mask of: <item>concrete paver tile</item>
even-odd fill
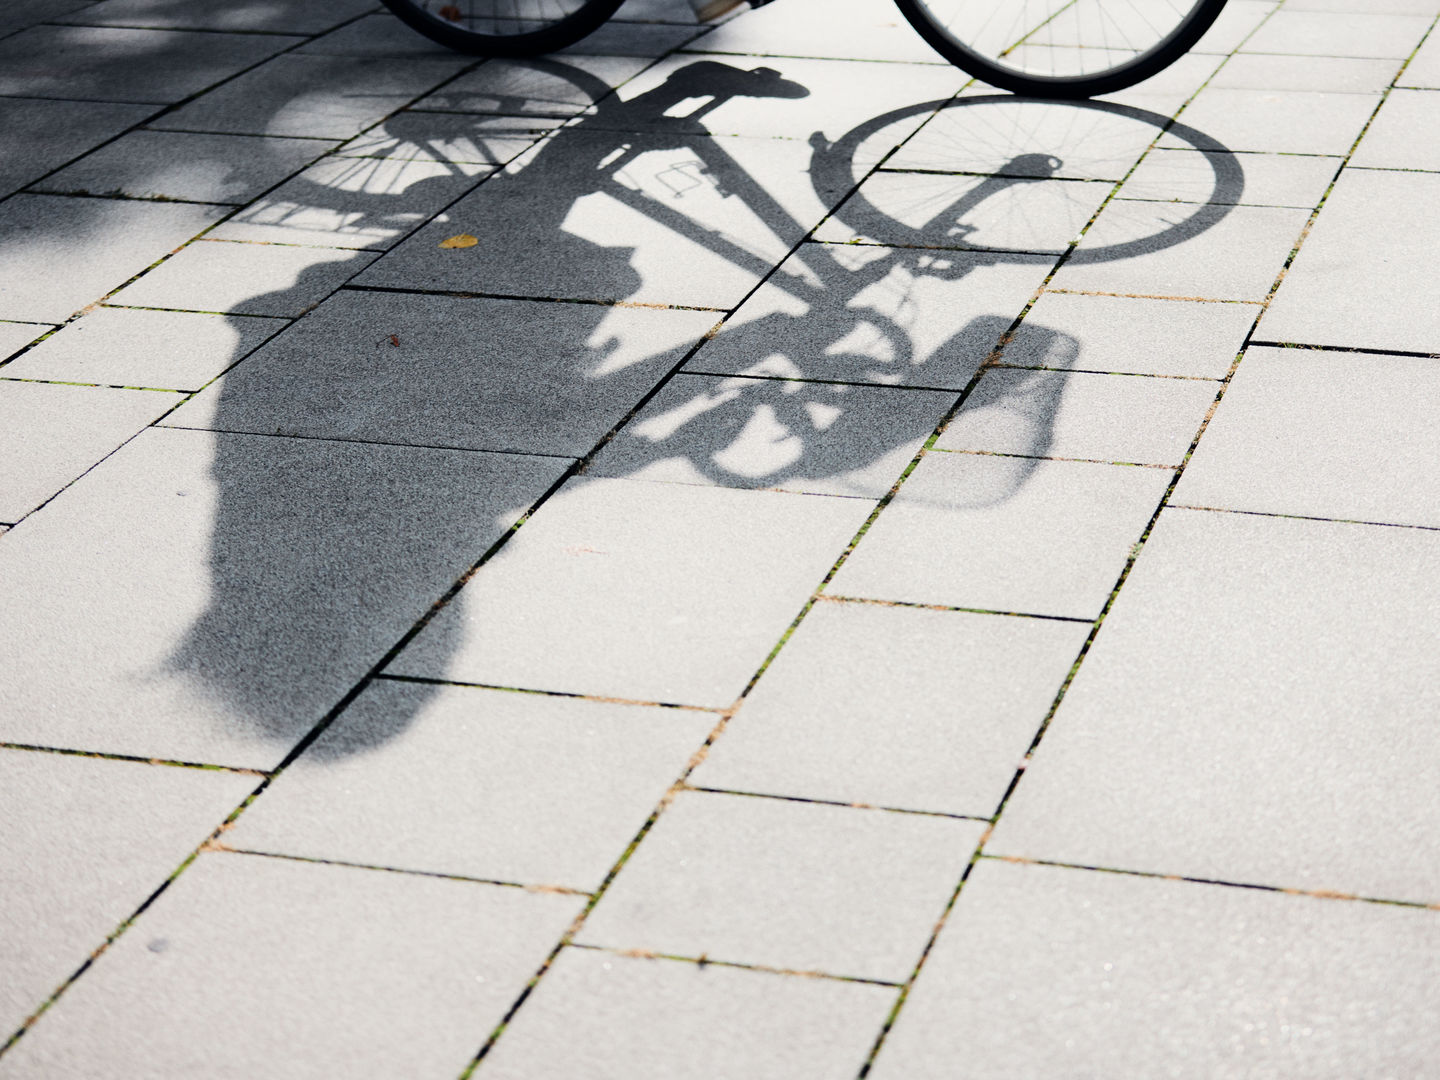
[[[564,463],[551,459],[160,429],[145,431],[7,537],[0,555],[0,626],[10,646],[0,657],[0,679],[7,688],[0,740],[267,769],[273,766],[556,479]]]
[[[987,826],[978,822],[761,798],[688,792],[679,795],[640,844],[576,936],[579,943],[756,964],[764,966],[900,982],[909,976]]]
[[[592,702],[551,696],[381,680],[373,685],[258,800],[227,835],[227,843],[241,849],[587,891],[595,891],[717,722],[714,713]]]
[[[121,194],[135,198],[179,199],[224,204],[243,204],[304,167],[337,144],[333,141],[140,130],[129,133],[35,185],[37,190],[73,194]]]
[[[1328,190],[1342,162],[1339,157],[1280,154],[1243,153],[1233,159],[1243,173],[1243,190],[1231,190],[1228,185],[1217,192],[1214,180],[1214,167],[1206,154],[1195,150],[1155,149],[1144,159],[1119,191],[1118,198],[1192,203],[1215,202],[1230,204],[1314,208]]]
[[[340,156],[400,161],[439,162],[457,165],[505,165],[564,122],[556,118],[490,116],[402,110],[342,145],[335,153]]]
[[[716,374],[758,375],[962,390],[1043,282],[1055,262],[1052,256],[1007,255],[1002,258],[980,253],[917,251],[866,246],[807,244],[782,264],[778,273],[756,291],[686,365],[686,370]],[[1063,353],[1069,343],[1043,329],[1026,330],[1019,331],[1036,351]]]
[[[1229,54],[1242,45],[1245,41],[1280,6],[1275,0],[1230,0],[1219,16],[1192,51],[1210,54]]]
[[[891,0],[866,0],[847,4],[838,18],[832,0],[790,0],[721,25],[691,47],[707,52],[739,54],[749,56],[801,57],[921,63],[946,63],[898,14]]]
[[[1344,12],[1285,10],[1277,11],[1242,47],[1244,52],[1403,59],[1410,55],[1430,27],[1434,15],[1390,14],[1368,8]]]
[[[1174,502],[1208,507],[1440,527],[1440,496],[1430,479],[1440,448],[1434,417],[1440,405],[1440,361],[1407,357],[1258,347],[1249,349],[1175,494]]]
[[[457,56],[452,59],[422,59],[289,55],[275,58],[155,121],[155,128],[243,134],[348,139],[448,79],[470,62]]]
[[[36,508],[112,451],[178,403],[178,395],[149,391],[84,387],[0,380],[0,459],[7,464],[0,477],[0,521],[15,522]]]
[[[257,776],[16,750],[0,750],[0,814],[7,823],[0,835],[0,950],[6,976],[0,983],[0,1029],[8,1038],[184,860],[259,782]]]
[[[356,292],[344,291],[177,412],[175,426],[580,457],[585,453],[669,371],[715,322],[714,313]]]
[[[120,305],[253,315],[298,316],[324,298],[377,256],[366,252],[278,245],[204,241],[188,246],[132,284],[116,293],[111,302]]]
[[[213,224],[228,208],[204,205],[20,194],[0,204],[0,234],[8,238],[0,254],[0,319],[59,322],[100,298]]]
[[[1440,922],[1435,913],[1112,874],[982,860],[976,867],[874,1065],[875,1080],[933,1080],[952,1076],[957,1059],[974,1078],[1070,1075],[1168,1076],[1188,1080],[1224,1075],[1266,1076],[1424,1075],[1434,1055],[1428,1018],[1437,1006],[1434,957],[1440,946]]]
[[[1138,376],[996,368],[987,371],[936,445],[940,449],[1179,466],[1220,387],[1208,381],[1153,378]]]
[[[1403,87],[1440,89],[1440,36],[1432,33],[1418,51],[1414,54],[1405,70],[1397,80],[1397,85]]]
[[[822,603],[811,611],[688,781],[698,786],[775,795],[983,817],[993,815],[1088,634],[1088,624],[852,603]]]
[[[69,324],[2,370],[8,377],[133,387],[196,391],[285,326],[285,321],[262,317],[227,317],[213,314],[100,307]]]
[[[0,94],[120,102],[167,104],[177,102],[298,43],[302,39],[270,34],[216,34],[181,31],[74,26],[36,26],[0,41]]]
[[[1345,155],[1376,109],[1376,97],[1366,94],[1247,90],[1208,87],[1200,93],[1183,114],[1185,124],[1204,132],[1233,151],[1334,155]],[[1159,142],[1161,147],[1184,148],[1186,140],[1167,133]]]
[[[1210,88],[1279,92],[1314,92],[1380,94],[1393,82],[1400,65],[1397,59],[1369,59],[1327,56],[1292,56],[1263,53],[1252,54],[1240,53],[1231,57],[1214,77]]]
[[[1350,161],[1351,166],[1367,168],[1440,171],[1440,148],[1432,138],[1417,137],[1417,133],[1437,130],[1440,126],[1440,99],[1431,91],[1396,89],[1386,100]]]
[[[1440,175],[1345,169],[1255,333],[1258,340],[1440,353],[1440,305],[1434,304],[1433,258],[1440,241]]]
[[[218,31],[261,31],[274,33],[311,34],[323,32],[372,8],[371,0],[338,0],[318,6],[306,0],[232,0],[223,5],[195,4],[186,0],[104,0],[64,20],[87,24]]]
[[[11,34],[40,23],[52,21],[85,8],[94,6],[94,0],[10,0],[0,12],[0,35]]]
[[[445,47],[416,32],[387,10],[376,11],[374,4],[366,4],[367,13],[311,40],[294,51],[298,54],[312,55],[431,58],[449,58],[456,55]]]
[[[1227,373],[1259,311],[1258,305],[1205,303],[1113,296],[1075,294],[1043,292],[1003,354],[1000,362],[1017,366],[1067,368],[1105,372],[1221,378]]]
[[[561,57],[582,56],[633,56],[652,60],[683,47],[698,47],[713,27],[707,24],[681,24],[657,22],[638,22],[612,18],[591,34],[554,54]]]
[[[17,322],[0,322],[0,361],[7,360],[21,349],[55,328],[53,325]],[[9,377],[16,377],[16,371],[12,368],[8,368],[0,374]]]
[[[1352,14],[1370,12],[1385,14],[1420,15],[1433,17],[1440,13],[1440,3],[1435,0],[1288,0],[1287,10],[1348,13]]]
[[[1429,720],[1440,701],[1434,681],[1433,614],[1440,597],[1440,536],[1430,531],[1177,509],[1162,516],[999,824],[987,852],[1097,866],[1432,903],[1440,896],[1440,832],[1435,811],[1440,738]]]
[[[735,700],[872,510],[867,500],[604,479],[573,482],[546,503],[390,666],[390,673],[649,701],[725,708]]]
[[[616,14],[615,19],[632,21],[694,26],[699,22],[693,6],[686,0],[626,0]]]
[[[1197,208],[1158,203],[1117,200],[1108,205],[1081,241],[1074,255],[1053,277],[1053,287],[1063,289],[1223,300],[1259,301],[1265,299],[1298,240],[1310,213],[1303,209],[1213,205]]]
[[[955,393],[742,378],[723,379],[679,374],[599,453],[588,472],[593,475],[746,488],[759,488],[879,499],[889,490],[954,401]]]
[[[491,59],[417,101],[415,111],[436,110],[465,113],[567,118],[576,116],[648,66],[649,57],[583,55],[558,60],[551,58]]]
[[[979,455],[934,453],[923,460],[838,573],[829,588],[835,595],[1088,619],[1097,617],[1113,590],[1133,544],[1139,540],[1171,478],[1169,471],[1121,466]]]
[[[583,902],[572,896],[535,894],[503,887],[257,857],[206,854],[171,886],[142,917],[6,1056],[7,1072],[17,1079],[108,1072],[112,1075],[166,1077],[203,1075],[228,1080],[257,1075],[296,1078],[337,1071],[353,1077],[454,1076],[462,1070],[537,970]]]
[[[1111,191],[1111,185],[1097,182],[996,179],[992,177],[951,176],[922,173],[880,172],[873,176],[815,232],[816,239],[841,243],[862,241],[916,247],[1021,251],[1059,254],[1066,250]]]
[[[98,102],[78,102],[22,97],[0,99],[0,129],[5,132],[7,150],[0,162],[0,197],[16,191],[68,161],[141,121],[154,112],[151,106]]]
[[[590,1080],[826,1080],[852,1076],[862,1066],[895,998],[893,989],[847,981],[804,978],[671,961],[624,957],[589,949],[565,949],[484,1062],[485,1072],[495,1080],[532,1080],[537,1077],[585,1076]]]

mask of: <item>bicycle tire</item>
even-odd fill
[[[463,54],[494,57],[525,57],[551,52],[580,41],[611,17],[624,0],[382,0],[386,7],[413,29],[437,43]]]
[[[972,11],[964,0],[895,0],[900,11],[926,42],[951,63],[988,84],[1017,94],[1062,99],[1081,99],[1125,89],[1158,73],[1193,47],[1216,20],[1227,0],[985,0],[985,13]],[[1063,59],[1081,70],[1061,72],[1056,62]],[[1152,24],[1141,8],[1160,16],[1160,26]],[[1007,12],[1009,24],[996,24],[996,12]],[[1111,42],[1109,33],[1125,36],[1123,41]],[[967,19],[960,15],[961,8],[973,12]],[[936,13],[942,7],[950,13],[942,17]]]

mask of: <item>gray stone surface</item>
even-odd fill
[[[638,700],[725,707],[736,699],[873,508],[866,500],[596,479],[571,483],[550,499],[390,666],[393,673]]]
[[[581,943],[756,964],[788,970],[815,971],[894,982],[907,980],[986,827],[978,822],[772,799],[683,792],[656,822],[575,937]]]
[[[1241,510],[1440,527],[1440,495],[1431,479],[1440,444],[1434,418],[1440,406],[1440,364],[1435,359],[1258,347],[1249,349],[1174,495],[1176,503]]]
[[[280,245],[204,241],[189,246],[110,298],[117,305],[253,315],[298,316],[327,296],[376,257],[373,253]]]
[[[1318,204],[1339,170],[1342,159],[1335,157],[1289,154],[1245,153],[1235,159],[1244,175],[1243,190],[1216,190],[1213,167],[1206,154],[1193,150],[1156,149],[1146,156],[1118,193],[1119,198],[1195,203],[1199,202],[1312,208]]]
[[[0,35],[11,34],[40,23],[54,20],[76,11],[93,6],[93,0],[10,0],[0,12]]]
[[[1440,37],[1432,33],[1411,59],[1408,65],[1397,81],[1397,85],[1405,87],[1440,89]]]
[[[1140,464],[1176,466],[1180,465],[1220,387],[1211,381],[1103,374],[997,368],[987,371],[937,443],[936,449],[978,451],[1060,458],[1072,458]]]
[[[0,1029],[7,1039],[136,909],[258,784],[256,776],[17,750],[0,750],[0,813],[7,825],[0,833],[0,913]]]
[[[532,1080],[537,1077],[583,1077],[592,1080],[846,1080],[860,1069],[894,1000],[895,990],[842,980],[813,979],[664,960],[628,958],[594,950],[565,949],[484,1062],[485,1075],[496,1080]]]
[[[103,0],[64,20],[86,24],[225,31],[256,31],[302,34],[319,33],[374,8],[371,0],[337,0],[318,5],[306,0],[231,0],[224,4],[197,4],[184,0]]]
[[[1245,52],[1405,59],[1416,48],[1433,21],[1434,10],[1422,14],[1391,14],[1368,8],[1362,10],[1328,11],[1279,10],[1242,46]]]
[[[297,171],[337,144],[333,141],[140,130],[125,135],[37,184],[36,190],[75,194],[121,194],[135,198],[159,198],[241,205]]]
[[[986,852],[1098,866],[1433,903],[1440,894],[1440,834],[1435,807],[1440,740],[1430,719],[1438,704],[1431,625],[1440,590],[1440,536],[1430,531],[1174,509],[1164,513],[1010,804]]]
[[[1379,94],[1393,82],[1400,62],[1393,59],[1369,59],[1327,56],[1288,56],[1271,53],[1234,55],[1216,74],[1211,84],[1212,89],[1243,89],[1252,90]]]
[[[0,380],[0,458],[6,465],[0,476],[0,521],[17,522],[180,401],[178,395],[153,391],[125,390]]]
[[[415,110],[439,110],[466,113],[565,118],[576,116],[648,66],[647,58],[623,56],[567,56],[563,61],[547,58],[493,59],[447,83],[416,103]]]
[[[0,195],[8,195],[144,119],[155,111],[153,107],[118,103],[61,101],[36,98],[0,98],[0,129],[6,132],[7,151],[0,159]]]
[[[588,471],[592,475],[746,488],[759,488],[879,499],[889,490],[956,399],[955,393],[744,378],[720,378],[681,374],[674,379],[604,447]]]
[[[1260,309],[1252,304],[1197,303],[1160,299],[1083,295],[1048,291],[1042,294],[1001,357],[1002,364],[1124,373],[1221,378],[1229,371]]]
[[[1172,207],[1156,203],[1112,201],[1083,238],[1074,256],[1054,275],[1053,286],[1064,289],[1218,300],[1264,300],[1307,223],[1308,211],[1301,209],[1240,206]]]
[[[180,410],[172,422],[178,426],[580,457],[585,454],[715,325],[714,313],[356,292],[338,293],[292,329]]]
[[[1089,619],[1097,617],[1114,588],[1132,547],[1140,538],[1170,480],[1169,471],[1110,465],[964,454],[931,453],[920,463],[829,586],[836,595]]]
[[[1350,161],[1353,167],[1440,171],[1440,149],[1433,140],[1417,136],[1416,132],[1433,131],[1440,127],[1440,103],[1433,92],[1422,90],[1395,90],[1386,100]]]
[[[1088,634],[1087,624],[855,603],[820,603],[809,613],[689,780],[697,786],[793,797],[983,817],[992,816]]]
[[[699,48],[710,31],[710,25],[637,22],[612,18],[595,31],[576,43],[558,51],[555,55],[567,58],[574,56],[630,56],[652,59],[682,47]]]
[[[99,307],[65,326],[60,331],[6,366],[0,374],[16,378],[88,383],[111,386],[189,390],[199,389],[287,324],[281,320],[262,317],[231,317],[199,313]]]
[[[560,126],[563,120],[543,117],[512,117],[445,113],[406,109],[393,115],[347,142],[335,152],[341,156],[424,162],[444,162],[459,165],[505,165],[540,139]]]
[[[1279,6],[1274,0],[1229,0],[1216,21],[1197,44],[1193,51],[1206,53],[1227,54],[1240,47],[1245,41]]]
[[[155,121],[156,128],[261,135],[348,139],[448,79],[464,67],[467,61],[457,56],[450,59],[420,59],[293,55],[279,56]]]
[[[0,322],[0,361],[7,360],[24,347],[51,330],[56,329],[53,325],[17,322]],[[14,377],[16,373],[13,366],[0,373],[7,377]]]
[[[7,1080],[90,1073],[100,1061],[110,1075],[173,1078],[201,1075],[227,1080],[263,1075],[296,1078],[337,1071],[352,1077],[453,1076],[462,1070],[532,977],[582,904],[578,898],[417,876],[234,855],[207,855],[189,869],[19,1043],[5,1061]]]
[[[1052,257],[1014,255],[998,260],[981,253],[911,251],[868,246],[810,244],[792,255],[685,366],[690,371],[962,390],[1042,284],[1053,264]],[[1027,348],[1063,357],[1072,354],[1073,343],[1045,329],[1020,329]]]
[[[298,54],[344,56],[445,58],[455,55],[445,47],[414,31],[388,10],[375,11],[375,4],[365,4],[369,12],[313,39],[296,50]]]
[[[944,63],[943,59],[926,44],[897,13],[890,0],[866,0],[848,5],[839,17],[831,0],[790,0],[721,26],[692,46],[708,52],[731,53],[749,56],[805,57],[921,63]]]
[[[1440,240],[1440,175],[1345,169],[1256,332],[1257,340],[1430,352],[1440,351],[1440,305],[1433,304],[1433,255]]]
[[[600,703],[552,696],[380,680],[371,686],[252,806],[225,839],[236,848],[501,881],[594,891],[605,877],[718,721],[713,713]]]
[[[0,318],[58,323],[114,289],[215,222],[227,208],[193,204],[171,204],[103,199],[84,199],[39,195],[16,195],[0,204],[0,234],[8,237],[0,256]]]
[[[302,39],[270,34],[215,34],[146,29],[127,29],[84,26],[36,26],[0,41],[0,94],[118,102],[169,104],[193,95],[293,45]]]
[[[1202,91],[1184,113],[1184,123],[1219,141],[1232,151],[1334,155],[1346,155],[1376,108],[1376,98],[1366,94],[1227,89],[1210,87]],[[1160,142],[1161,147],[1184,147],[1184,140],[1168,133]]]
[[[0,656],[0,681],[8,688],[0,740],[263,768],[272,767],[556,479],[562,464],[551,459],[156,429],[135,439],[7,538],[0,559],[0,632],[10,645]]]
[[[1440,949],[1440,922],[1436,913],[1048,867],[1007,865],[985,860],[976,868],[870,1073],[877,1080],[949,1078],[958,1059],[973,1078],[1076,1075],[1164,1076],[1187,1080],[1220,1076],[1423,1076],[1432,1068],[1434,1047],[1430,1018],[1437,1005],[1435,956]]]

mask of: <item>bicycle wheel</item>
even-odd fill
[[[412,28],[434,41],[456,51],[483,56],[528,56],[553,51],[575,43],[599,27],[620,5],[623,0],[382,0],[389,9]]]
[[[1121,90],[1159,72],[1191,48],[1216,19],[1227,0],[895,0],[899,9],[925,40],[950,62],[989,84],[1012,92],[1044,97],[1074,99]]]

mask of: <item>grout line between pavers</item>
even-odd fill
[[[1279,341],[1253,340],[1249,343],[1250,347],[1280,348],[1306,351],[1377,355],[1424,359],[1440,359],[1440,353],[1372,347],[1346,346]]]
[[[947,448],[935,446],[930,449],[936,453],[1007,458],[1011,459],[1057,461],[1109,465],[1166,471],[1174,469],[1176,465],[1172,463],[1139,462],[1100,458],[1085,458],[1069,456],[1032,454],[1007,451],[984,450],[969,448]]]
[[[570,944],[570,948],[616,956],[623,958],[685,963],[704,969],[710,966],[721,967],[789,977],[797,977],[876,986],[899,990],[901,983],[862,976],[851,976],[809,969],[791,969],[751,963],[715,959],[706,954],[691,956],[640,949],[624,949],[617,947],[575,942]]]
[[[8,750],[80,757],[155,766],[184,768],[263,777],[270,775],[266,770],[210,763],[148,757],[110,752],[0,741],[0,750]]]
[[[687,784],[680,790],[731,797],[787,802],[868,811],[884,814],[897,814],[983,823],[990,823],[990,816],[972,815],[949,812],[829,799],[698,785]]]
[[[292,439],[306,441],[394,447],[407,449],[432,450],[471,454],[491,454],[524,457],[542,458],[572,462],[578,460],[574,455],[477,447],[408,442],[351,436],[344,436],[281,431],[259,431],[240,428],[204,427],[173,423],[162,425],[166,430],[186,430],[274,439]]]
[[[517,889],[532,893],[589,897],[590,893],[570,886],[517,882],[445,872],[358,862],[354,861],[246,848],[229,845],[220,840],[212,840],[202,847],[202,851],[274,859],[320,865],[375,871],[419,877],[424,877]]]
[[[1317,515],[1301,514],[1178,503],[1170,503],[1171,508],[1183,509],[1201,512],[1239,514],[1260,517],[1321,522],[1372,527],[1407,529],[1426,531],[1440,530],[1440,524],[1434,525],[1400,522],[1345,518]]]
[[[690,704],[625,698],[537,688],[509,686],[434,677],[382,672],[376,676],[376,680],[403,682],[423,685],[448,686],[489,690],[526,695],[561,698],[607,704],[615,704],[721,714],[726,708]]]
[[[1002,611],[990,609],[854,596],[826,592],[817,596],[815,601],[822,603],[860,604],[931,611],[976,614],[1039,620],[1091,624],[1094,620],[1089,618],[1029,612]]]

